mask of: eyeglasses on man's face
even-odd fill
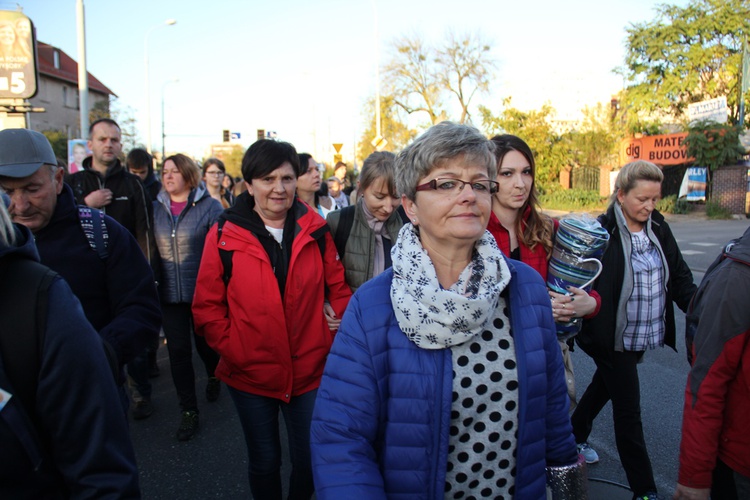
[[[484,179],[469,181],[464,181],[460,179],[448,178],[437,178],[417,186],[415,191],[422,191],[433,190],[447,194],[457,194],[461,192],[466,185],[470,185],[475,194],[480,195],[490,195],[496,193],[499,188],[499,184],[495,181]]]
[[[216,170],[218,171],[206,171],[206,175],[208,175],[216,177],[222,177],[224,174],[224,172],[220,171]]]

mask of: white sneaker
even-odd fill
[[[599,462],[599,457],[596,451],[592,448],[591,448],[587,442],[583,442],[585,443],[577,444],[578,453],[582,455],[587,464],[593,464]]]

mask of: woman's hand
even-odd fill
[[[699,489],[687,487],[678,483],[677,488],[673,496],[673,500],[708,500],[709,498],[710,489]]]
[[[324,305],[324,314],[329,328],[332,332],[336,332],[340,326],[341,320],[337,318],[335,312],[330,304],[326,302]]]
[[[585,291],[579,288],[573,287],[568,287],[569,294],[560,294],[549,290],[548,292],[551,297],[554,321],[560,323],[566,323],[570,321],[574,318],[578,318],[586,316],[591,313],[596,309],[596,300]]]

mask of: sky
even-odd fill
[[[293,143],[298,150],[312,153],[318,161],[331,161],[334,143],[342,143],[344,159],[350,158],[365,126],[364,103],[375,94],[378,59],[381,67],[391,59],[390,45],[397,37],[416,34],[437,46],[451,29],[455,33],[478,32],[493,44],[492,55],[498,62],[490,92],[475,98],[471,109],[482,103],[498,114],[505,98],[511,97],[512,106],[524,110],[537,109],[547,102],[555,108],[559,119],[574,119],[583,107],[609,101],[624,83],[612,70],[623,65],[626,28],[632,24],[654,20],[656,0],[550,0],[532,1],[482,0],[210,0],[85,0],[87,70],[117,94],[117,107],[131,111],[137,121],[142,142],[146,143],[147,129],[145,61],[148,50],[152,150],[161,150],[162,105],[167,152],[183,152],[199,159],[205,156],[208,144],[221,142],[223,129],[239,133],[243,147],[255,141],[257,128],[276,132],[278,138]],[[18,4],[35,25],[38,40],[56,46],[78,61],[76,0],[20,0],[0,3],[0,9],[14,10]],[[178,21],[172,27],[165,24],[167,18]],[[686,5],[686,0],[673,0],[671,4]]]

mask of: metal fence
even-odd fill
[[[600,169],[597,167],[576,167],[572,169],[571,182],[571,188],[575,189],[590,190],[598,191],[600,184]]]

